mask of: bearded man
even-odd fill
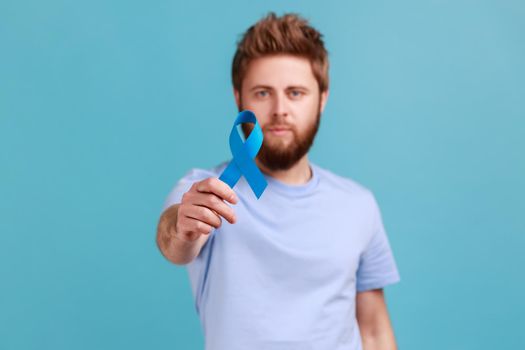
[[[369,189],[349,178],[340,176],[309,161],[308,154],[318,130],[329,92],[328,57],[321,34],[304,19],[292,13],[279,17],[271,13],[248,29],[238,43],[232,66],[233,93],[239,110],[251,110],[256,116],[264,136],[262,147],[254,160],[267,182],[265,192],[257,200],[245,178],[241,177],[233,189],[218,179],[230,161],[225,161],[209,169],[193,168],[176,184],[166,199],[157,230],[157,245],[168,261],[187,267],[197,311],[204,331],[206,350],[316,350],[395,349],[396,345],[382,287],[398,282],[400,278],[375,197]],[[243,135],[248,138],[254,124],[242,124]]]

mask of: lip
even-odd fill
[[[284,135],[292,131],[288,128],[272,128],[268,130],[270,131],[270,133],[274,135],[281,136],[279,135]]]
[[[277,127],[272,127],[268,129],[271,131],[287,131],[291,130],[291,128],[282,126],[275,126]]]

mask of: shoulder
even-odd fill
[[[179,183],[182,182],[194,182],[202,180],[211,177],[219,177],[223,170],[227,166],[228,162],[225,161],[211,167],[197,167],[191,168],[179,179]]]
[[[350,177],[340,175],[333,172],[316,164],[312,164],[316,169],[325,186],[327,186],[335,191],[339,191],[346,195],[350,195],[354,197],[361,197],[366,198],[373,199],[374,196],[371,190],[366,186]]]
[[[311,166],[315,166],[319,176],[322,180],[324,190],[329,192],[331,197],[341,198],[343,202],[347,203],[355,208],[359,208],[362,213],[374,217],[378,215],[379,210],[379,206],[377,202],[376,197],[372,190],[368,187],[350,177],[337,174],[327,169],[321,167],[315,164]]]
[[[182,198],[183,194],[189,190],[193,184],[193,183],[198,182],[210,177],[219,177],[223,169],[227,166],[227,162],[223,162],[215,166],[206,168],[195,167],[190,169],[180,178],[178,180],[172,188],[170,192],[164,202],[163,211],[173,204],[180,203]]]

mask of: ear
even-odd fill
[[[234,88],[233,89],[234,95],[236,104],[239,111],[240,111],[241,104],[240,101],[240,94],[238,90]]]
[[[329,94],[329,90],[325,90],[327,91],[322,92],[320,98],[321,99],[320,104],[320,112],[322,113],[324,110],[326,103],[328,99]]]

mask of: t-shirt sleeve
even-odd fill
[[[382,288],[388,285],[396,283],[400,281],[400,277],[390,244],[384,226],[380,210],[373,195],[372,194],[373,202],[374,220],[373,233],[371,238],[365,249],[361,255],[357,272],[357,279],[356,288],[358,292],[374,289]]]
[[[197,168],[193,168],[184,175],[175,185],[171,190],[165,200],[162,209],[162,213],[169,207],[173,205],[181,202],[183,196],[191,187],[195,182],[201,181],[209,177],[216,177],[216,174],[209,170]]]

